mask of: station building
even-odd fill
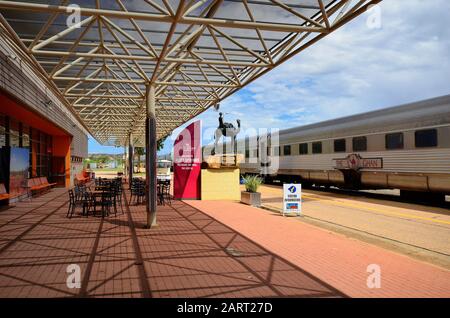
[[[4,37],[0,37],[0,182],[8,193],[14,194],[11,188],[14,167],[20,160],[27,179],[38,177],[46,177],[48,181],[62,187],[70,187],[77,176],[83,173],[83,160],[88,154],[88,132],[76,117],[51,90],[49,85],[29,63],[30,57],[25,55]],[[16,198],[12,196],[9,201],[14,202]]]

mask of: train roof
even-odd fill
[[[348,116],[320,122],[286,129],[279,131],[280,144],[295,142],[341,138],[351,136],[381,133],[391,131],[402,131],[410,129],[416,129],[424,127],[432,127],[444,125],[450,125],[450,95],[447,95],[439,97],[415,102]],[[246,137],[242,136],[239,140],[245,138],[252,139],[257,136]]]
[[[439,97],[425,100],[377,110],[330,120],[282,130],[279,131],[280,136],[288,137],[301,135],[307,137],[315,136],[319,138],[331,138],[348,134],[353,135],[368,133],[376,133],[380,131],[395,130],[401,130],[407,127],[410,128],[450,124],[450,95],[447,95]]]

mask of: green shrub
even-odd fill
[[[252,175],[245,178],[244,179],[244,184],[247,192],[257,192],[259,186],[263,183],[263,179],[260,177],[256,175]]]

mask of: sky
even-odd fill
[[[234,123],[240,118],[243,131],[252,128],[289,128],[435,97],[450,94],[449,76],[450,72],[450,29],[447,24],[450,19],[450,0],[383,0],[379,6],[362,15],[231,96],[220,103],[220,111],[225,114],[225,121]],[[218,125],[218,113],[211,108],[193,119],[202,120],[203,144],[212,142],[212,132]],[[102,147],[90,137],[89,144],[89,153],[122,153],[124,148]],[[181,129],[193,120],[172,132],[160,154],[171,153],[173,142]]]

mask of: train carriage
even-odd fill
[[[258,143],[258,136],[246,138],[245,142],[238,142],[238,150],[245,158],[240,167],[242,174],[263,174],[267,180],[279,180],[283,182],[300,182],[307,186],[312,184],[354,189],[400,189],[403,195],[423,196],[440,199],[450,192],[450,95],[437,98],[346,117],[279,131],[278,144]],[[265,167],[268,161],[277,165],[268,175]],[[209,145],[204,150],[204,154],[208,155],[213,146]],[[267,154],[269,159],[263,158],[262,154]]]

